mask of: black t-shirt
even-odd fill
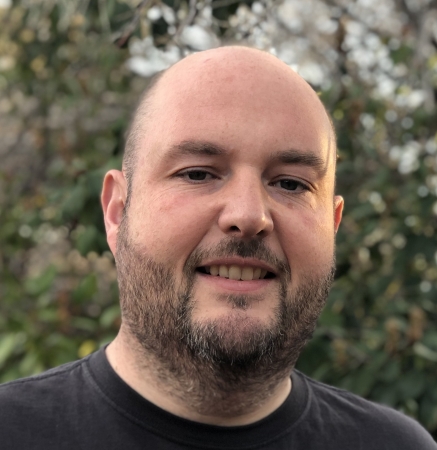
[[[286,401],[273,413],[261,421],[246,426],[224,427],[200,424],[174,416],[147,401],[122,381],[110,366],[103,349],[82,360],[64,365],[37,376],[11,382],[0,386],[0,450],[86,450],[90,449],[169,450],[194,449],[323,450],[436,450],[437,446],[430,436],[418,423],[394,410],[366,401],[352,394],[314,381],[297,371],[292,373],[293,389]]]

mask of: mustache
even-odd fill
[[[229,237],[219,242],[216,246],[208,249],[199,247],[193,251],[185,263],[184,271],[187,276],[192,275],[196,268],[200,266],[202,262],[207,259],[232,257],[253,258],[260,260],[275,269],[276,273],[287,281],[291,280],[291,269],[287,260],[278,258],[266,245],[263,241],[258,239],[244,240],[233,237]]]

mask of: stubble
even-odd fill
[[[125,216],[119,230],[117,242],[117,266],[123,324],[136,342],[135,351],[140,353],[138,360],[159,378],[167,392],[186,401],[203,414],[213,412],[231,416],[252,409],[262,403],[276,385],[290,373],[305,345],[312,336],[317,320],[324,305],[333,279],[334,265],[316,278],[306,277],[294,291],[290,293],[291,275],[289,264],[275,257],[262,240],[243,241],[235,238],[227,238],[212,249],[196,249],[186,261],[183,272],[183,281],[179,287],[170,268],[154,260],[130,240],[127,216]],[[274,267],[277,273],[278,299],[269,323],[263,324],[248,318],[246,311],[253,300],[243,295],[226,296],[232,310],[230,317],[200,322],[193,319],[192,312],[196,305],[193,296],[197,274],[196,267],[210,256],[219,257],[241,256],[260,259]]]

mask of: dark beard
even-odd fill
[[[120,226],[117,242],[117,267],[123,323],[139,345],[146,361],[154,363],[159,377],[164,381],[177,380],[181,397],[185,386],[193,396],[192,387],[196,385],[197,403],[205,403],[204,397],[221,397],[236,392],[248,392],[261,386],[273,386],[288,375],[305,345],[312,335],[318,318],[326,300],[333,277],[334,265],[322,276],[315,279],[305,279],[293,294],[288,289],[291,278],[289,263],[277,259],[261,240],[244,241],[234,238],[227,238],[212,250],[195,249],[185,264],[183,286],[177,288],[175,278],[170,269],[150,258],[130,241],[126,216]],[[233,308],[229,317],[199,323],[192,319],[193,300],[192,295],[197,274],[195,270],[200,263],[210,256],[219,258],[225,256],[253,257],[264,261],[274,267],[278,274],[278,305],[269,324],[261,324],[247,318],[245,311],[250,307],[249,298],[243,295],[227,296],[226,300]]]

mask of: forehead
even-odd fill
[[[168,71],[160,81],[154,95],[146,133],[140,143],[140,160],[144,159],[149,164],[163,156],[167,150],[180,142],[193,140],[213,142],[237,152],[249,149],[268,152],[290,148],[317,153],[329,164],[334,152],[333,136],[328,118],[316,94],[303,80],[284,64],[269,55],[242,51],[242,55],[217,55],[199,55],[191,60],[187,59]]]

